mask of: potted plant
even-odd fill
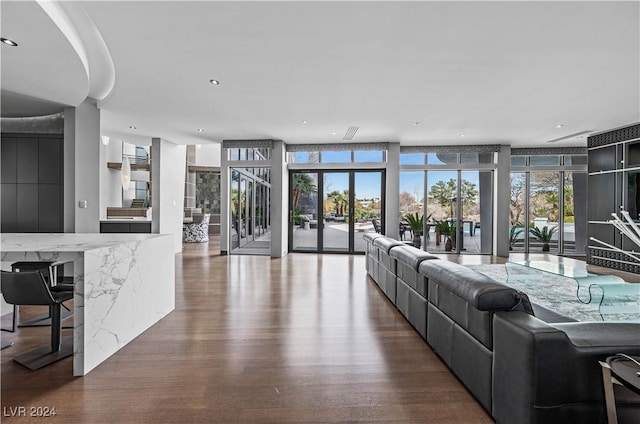
[[[417,212],[413,214],[408,214],[404,216],[404,219],[410,227],[413,233],[413,240],[412,240],[414,247],[421,248],[421,237],[420,235],[423,230],[424,224],[424,217]]]
[[[449,221],[440,221],[435,224],[441,235],[444,235],[446,238],[445,247],[445,251],[452,251],[453,244],[452,239],[454,236],[456,231],[456,227],[454,223]]]
[[[542,230],[538,227],[531,228],[530,233],[534,239],[535,239],[543,243],[542,250],[544,252],[549,252],[550,248],[549,244],[551,240],[557,229],[556,226],[550,228],[545,225]]]
[[[509,250],[513,250],[513,246],[518,242],[522,241],[523,240],[519,237],[523,230],[524,229],[517,227],[514,226],[510,228],[509,237],[510,246]]]

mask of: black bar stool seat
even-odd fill
[[[12,272],[36,271],[40,272],[48,282],[52,291],[69,291],[73,292],[73,278],[66,280],[67,277],[57,277],[57,267],[61,266],[64,262],[45,261],[19,261],[11,264]],[[15,332],[17,327],[47,326],[51,325],[51,314],[49,313],[40,315],[24,322],[19,322],[19,306],[14,304],[13,311],[12,329],[1,329],[2,331]],[[62,312],[62,320],[69,318],[73,314],[69,309]]]
[[[37,305],[50,306],[52,324],[50,345],[41,347],[29,352],[16,356],[14,360],[24,366],[33,370],[38,369],[69,356],[73,353],[73,345],[71,337],[63,343],[61,339],[61,306],[63,302],[73,298],[73,292],[68,291],[52,292],[47,282],[40,271],[31,271],[13,272],[1,271],[1,284],[2,294],[7,303],[15,305]]]

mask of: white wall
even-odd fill
[[[94,100],[86,100],[75,108],[65,108],[65,120],[64,153],[65,161],[64,232],[91,233],[99,233],[100,205],[100,167],[105,165],[100,134],[100,112]],[[79,208],[79,201],[86,201],[87,208]]]
[[[107,146],[101,146],[101,155],[104,159],[100,167],[100,219],[106,219],[106,207],[122,207],[122,195],[120,171],[107,168],[107,162],[122,162],[122,142],[112,138]]]
[[[214,144],[207,144],[199,145],[199,147],[196,147],[195,164],[196,166],[221,167],[221,143],[216,143]]]
[[[186,145],[176,145],[160,138],[153,138],[151,152],[152,162],[152,233],[173,234],[174,236],[176,254],[182,251],[183,204],[186,166]]]
[[[286,151],[284,141],[274,141],[274,146],[272,151],[271,168],[271,201],[270,201],[272,220],[271,221],[271,257],[280,257],[285,256],[288,252],[288,172],[285,160]]]

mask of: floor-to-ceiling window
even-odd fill
[[[374,144],[375,149],[365,150],[310,150],[319,147],[314,145],[307,150],[291,151],[288,158],[290,171],[289,180],[290,217],[289,228],[289,245],[291,251],[337,253],[364,253],[365,245],[363,237],[366,232],[381,232],[384,225],[383,220],[385,176],[384,168],[385,151]]]
[[[229,155],[229,160],[228,209],[228,239],[229,252],[233,254],[246,254],[269,255],[271,251],[271,170],[269,164],[271,148],[243,148],[226,149],[225,154]]]
[[[452,148],[407,147],[401,149],[400,160],[399,226],[401,239],[405,239],[414,233],[407,224],[407,214],[423,216],[422,248],[431,252],[448,251],[459,253],[488,254],[492,253],[493,227],[493,175],[495,167],[495,146],[478,147]]]
[[[585,251],[586,237],[586,154],[581,154],[580,149],[566,150],[569,154],[562,154],[564,150],[550,149],[513,149],[511,161],[510,238],[511,251],[533,252],[547,252],[555,254],[583,255]]]

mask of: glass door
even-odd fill
[[[318,216],[318,172],[303,172],[295,171],[290,174],[291,188],[290,193],[291,205],[289,239],[289,243],[292,249],[296,251],[310,251],[314,252],[318,250]]]
[[[427,206],[428,228],[433,228],[426,239],[426,250],[435,252],[440,251],[456,253],[483,254],[488,254],[492,253],[493,231],[493,171],[465,170],[427,171]]]
[[[429,237],[425,237],[425,246],[428,251],[434,251],[456,252],[458,247],[456,242],[457,204],[458,171],[427,171],[427,216],[434,225],[433,238]]]
[[[269,172],[263,168],[231,168],[230,197],[231,220],[230,243],[230,253],[266,255],[270,253],[271,240],[270,227],[270,191]]]
[[[559,172],[530,172],[530,179],[529,214],[529,252],[552,252],[557,253],[558,249],[558,239],[560,203],[559,192]]]
[[[363,236],[367,232],[383,232],[384,224],[382,217],[382,188],[384,185],[382,171],[359,171],[354,173],[354,182],[353,198],[350,203],[354,205],[353,210],[353,224],[350,229],[354,245],[352,250],[355,252],[365,252],[366,247]]]
[[[345,253],[364,252],[365,246],[363,237],[366,232],[380,231],[384,224],[382,217],[384,206],[383,192],[384,182],[384,172],[379,170],[375,171],[290,171],[290,211],[289,242],[290,250],[308,252],[332,252]]]
[[[465,246],[460,249],[460,253],[481,254],[492,254],[493,213],[493,171],[461,171],[460,180],[460,211],[458,222],[458,234],[459,240],[464,240]]]
[[[350,227],[353,222],[351,205],[353,204],[350,187],[350,172],[323,172],[323,202],[322,209],[325,222],[322,226],[322,251],[349,252],[350,240]]]

